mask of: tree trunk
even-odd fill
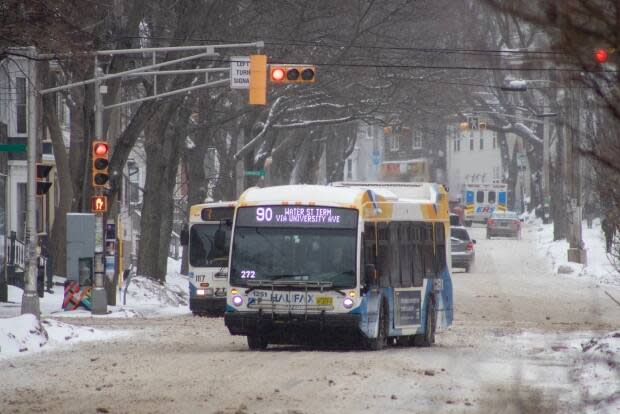
[[[161,233],[166,230],[166,225],[162,225],[164,220],[170,221],[169,211],[172,206],[174,180],[170,181],[170,177],[174,177],[178,163],[178,155],[175,155],[178,139],[171,139],[166,133],[167,127],[177,107],[169,103],[155,122],[145,129],[145,148],[147,163],[142,213],[140,225],[141,231],[138,258],[138,273],[165,282],[167,255],[167,248],[164,257],[160,257],[162,250],[162,237],[169,240],[169,237]]]
[[[50,236],[50,253],[53,260],[54,267],[53,272],[60,275],[66,275],[66,214],[71,211],[73,196],[73,189],[70,164],[62,134],[55,109],[55,95],[51,94],[43,95],[43,119],[45,127],[48,129],[52,143],[57,173],[58,178],[56,184],[59,190],[59,197],[58,204],[55,208],[55,217]],[[47,61],[40,72],[43,86],[51,87],[49,65]]]

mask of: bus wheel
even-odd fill
[[[426,319],[426,328],[425,333],[420,335],[416,335],[415,341],[417,346],[428,347],[435,343],[435,308],[433,299],[429,297],[429,304],[430,308],[427,312]]]
[[[259,335],[248,335],[247,338],[248,346],[250,350],[255,351],[260,350],[264,350],[266,349],[268,345],[268,341],[263,337]]]
[[[382,302],[381,308],[379,316],[378,332],[376,338],[367,338],[367,344],[369,350],[375,351],[379,351],[387,346],[388,328],[388,321],[387,308],[385,302]]]

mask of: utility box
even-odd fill
[[[65,283],[65,288],[63,304],[63,310],[74,310],[80,308],[91,310],[92,305],[91,298],[94,270],[94,259],[93,255],[95,248],[96,222],[94,214],[86,213],[67,213],[66,220],[66,263],[67,279]]]
[[[67,213],[66,220],[66,241],[67,245],[66,256],[66,261],[67,280],[70,281],[80,282],[80,263],[83,268],[88,259],[93,262],[93,253],[95,249],[95,215],[88,213]],[[84,273],[84,269],[82,269],[82,275]],[[84,274],[82,280],[84,280]]]

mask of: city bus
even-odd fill
[[[447,192],[441,185],[425,183],[409,189],[410,197],[402,198],[388,188],[300,185],[247,189],[238,200],[234,221],[229,264],[225,324],[232,335],[245,335],[250,350],[263,350],[270,344],[291,344],[315,341],[335,345],[339,340],[357,338],[367,349],[378,350],[392,343],[429,346],[434,342],[435,333],[451,325],[453,317],[452,285],[446,246],[450,238]]]
[[[188,271],[189,281],[190,309],[194,315],[211,316],[223,315],[226,307],[226,295],[229,243],[235,206],[236,202],[210,202],[191,206],[190,211],[187,242],[189,249]]]

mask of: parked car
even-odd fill
[[[521,238],[521,221],[516,213],[511,211],[505,212],[494,212],[487,222],[486,238],[489,239],[492,237],[500,236],[505,237],[513,237],[519,239]]]
[[[457,226],[453,226],[451,229],[451,257],[452,267],[460,268],[464,268],[468,273],[475,260],[475,252],[474,247],[476,240],[470,238],[468,231],[465,227]]]

